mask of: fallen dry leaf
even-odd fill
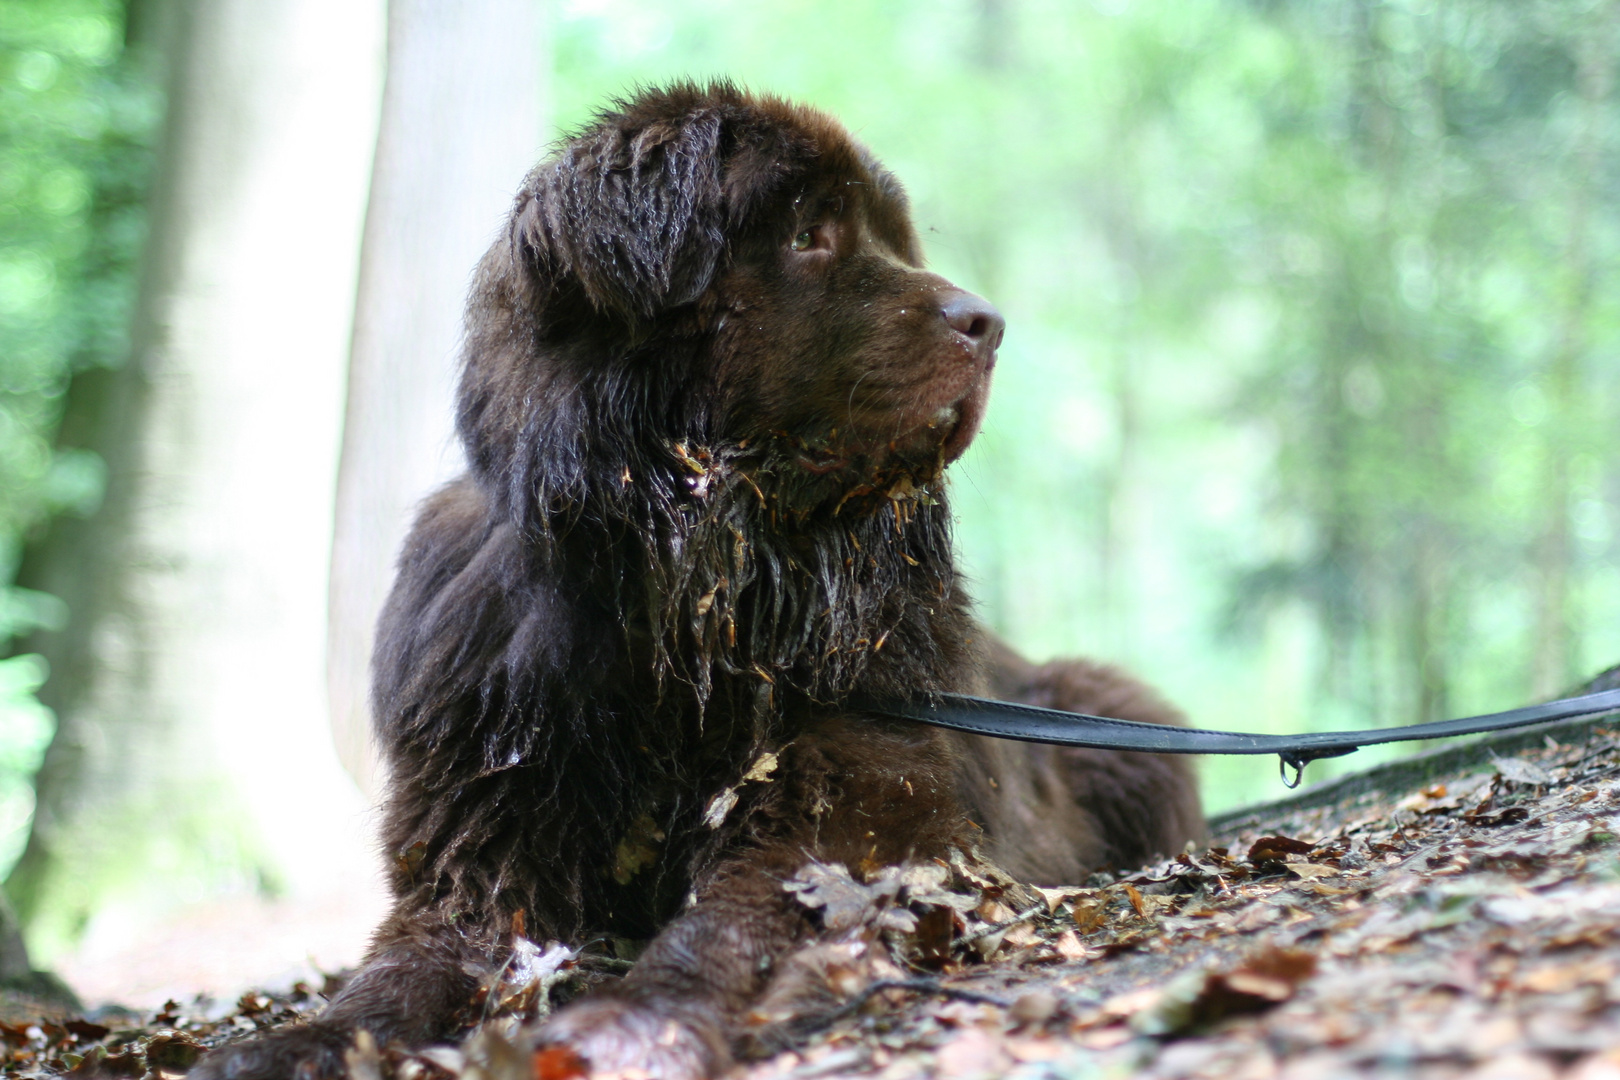
[[[1262,837],[1254,842],[1249,848],[1248,860],[1255,864],[1285,862],[1287,856],[1291,854],[1304,855],[1310,853],[1316,845],[1290,837],[1277,835]]]

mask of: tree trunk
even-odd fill
[[[364,855],[358,794],[344,784],[327,732],[322,683],[327,565],[342,411],[343,377],[368,165],[381,80],[382,10],[313,0],[176,0],[168,80],[168,113],[127,365],[76,379],[62,440],[96,450],[108,464],[107,500],[89,521],[60,521],[29,560],[29,584],[67,599],[71,624],[32,643],[54,666],[41,696],[57,713],[58,729],[37,784],[37,807],[28,847],[7,885],[38,944],[60,948],[116,893],[120,905],[150,910],[251,875],[301,888]]]
[[[335,739],[343,762],[364,790],[374,789],[376,764],[369,737],[368,666],[374,624],[392,578],[393,564],[416,504],[429,491],[461,470],[462,459],[451,421],[455,363],[464,301],[472,270],[501,224],[520,181],[539,153],[542,136],[541,104],[546,62],[539,0],[487,0],[474,4],[447,4],[421,0],[391,0],[388,25],[388,73],[367,213],[348,382],[348,399],[332,552],[328,660],[328,692]]]

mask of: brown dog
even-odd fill
[[[827,931],[783,886],[813,860],[869,874],[885,865],[986,855],[1028,881],[1072,882],[1100,864],[1130,865],[1179,847],[1202,828],[1192,776],[1178,760],[996,743],[863,716],[844,702],[958,690],[1158,722],[1177,722],[1173,709],[1118,671],[1078,662],[1030,666],[977,628],[953,562],[942,472],[977,432],[1004,323],[991,305],[925,270],[901,186],[828,116],[721,84],[646,92],[605,112],[526,178],[505,232],[480,265],[469,308],[458,421],[472,469],[428,502],[407,545],[379,632],[373,709],[393,778],[383,821],[397,903],[358,973],[315,1023],[223,1048],[201,1062],[201,1076],[336,1075],[357,1028],[411,1046],[457,1036],[483,973],[506,962],[518,940],[653,939],[627,978],[560,1011],[536,1038],[570,1046],[598,1069],[637,1067],[659,1077],[709,1077],[726,1066],[753,1005],[781,999],[789,961]]]

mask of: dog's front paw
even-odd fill
[[[541,1050],[550,1047],[566,1048],[579,1056],[590,1069],[592,1077],[633,1077],[648,1080],[708,1080],[728,1069],[732,1058],[716,1026],[691,1014],[690,1010],[679,1010],[655,1000],[641,1001],[626,997],[594,996],[565,1008],[540,1027],[535,1037]]]
[[[187,1075],[187,1080],[336,1080],[346,1075],[345,1053],[353,1039],[349,1031],[314,1023],[253,1036],[219,1047],[200,1058]]]

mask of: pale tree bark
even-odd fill
[[[462,457],[452,429],[452,393],[462,310],[471,271],[499,227],[522,177],[538,156],[542,140],[542,97],[547,66],[540,0],[482,0],[478,3],[391,0],[388,19],[388,73],[373,169],[349,371],[348,399],[331,566],[328,685],[334,737],[350,774],[368,791],[378,782],[367,707],[368,664],[374,627],[413,508],[432,489],[461,470]]]
[[[325,0],[177,0],[173,10],[166,125],[128,363],[88,386],[76,386],[79,430],[63,432],[102,453],[109,466],[108,496],[99,514],[48,539],[32,560],[31,583],[68,599],[70,628],[35,643],[54,666],[44,694],[60,725],[39,780],[37,811],[27,850],[8,884],[46,953],[70,940],[93,914],[121,909],[124,923],[204,892],[269,876],[295,892],[329,887],[332,874],[367,859],[363,803],[330,748],[323,679],[328,561],[348,344],[369,163],[381,87],[383,13],[380,3],[332,4]]]

